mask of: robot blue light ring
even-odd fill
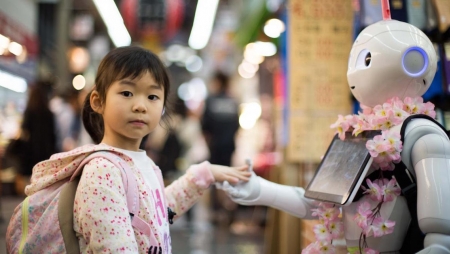
[[[412,47],[408,48],[404,53],[402,57],[402,67],[406,74],[412,77],[418,77],[422,75],[427,69],[429,64],[428,55],[422,48],[415,46]],[[416,72],[412,72],[408,71],[405,65],[405,56],[406,56],[412,51],[416,51],[420,53],[422,55],[424,62],[423,66],[420,71]]]

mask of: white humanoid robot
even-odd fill
[[[350,90],[360,103],[371,107],[382,104],[395,95],[401,99],[423,95],[429,87],[434,77],[437,66],[437,57],[433,45],[424,33],[412,25],[394,20],[386,19],[368,27],[361,32],[353,44],[349,59],[347,76]],[[417,217],[420,230],[425,234],[424,247],[419,253],[450,253],[450,141],[445,131],[434,122],[427,119],[413,119],[406,124],[401,159],[417,182]],[[219,187],[226,191],[235,202],[244,205],[265,205],[284,211],[303,219],[317,219],[311,212],[318,202],[304,197],[305,192],[303,188],[277,184],[253,175],[249,182],[231,186],[225,183]],[[395,200],[384,205],[380,212],[388,219],[396,222],[394,232],[377,238],[367,237],[368,245],[381,252],[395,253],[399,251],[403,243],[412,218],[404,196],[397,196]],[[361,230],[353,219],[359,200],[351,204],[342,207],[345,240],[348,248],[358,246]]]

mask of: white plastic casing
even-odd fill
[[[394,20],[387,20],[378,22],[368,27],[361,32],[355,41],[352,48],[349,59],[347,76],[350,88],[354,96],[361,104],[372,107],[376,105],[381,105],[389,99],[396,96],[403,100],[406,97],[415,97],[423,95],[429,87],[434,77],[437,66],[437,59],[436,52],[433,45],[426,35],[419,29],[407,23]],[[366,58],[370,52],[370,63],[366,65]]]

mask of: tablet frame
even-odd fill
[[[338,134],[334,136],[329,146],[325,155],[319,165],[312,179],[308,185],[305,191],[305,197],[316,200],[332,203],[343,206],[351,204],[363,181],[367,173],[371,166],[373,159],[370,154],[368,150],[366,154],[362,165],[355,176],[352,181],[350,190],[346,194],[342,195],[321,192],[310,190],[310,189],[320,170],[330,151],[332,147],[334,142],[344,142],[349,141],[356,138],[360,139],[361,138],[367,139],[367,141],[373,139],[374,136],[382,134],[380,130],[371,131],[365,131],[361,133],[357,136],[353,136],[351,132],[346,132],[345,140],[340,140]]]

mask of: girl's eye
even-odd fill
[[[155,95],[150,95],[147,97],[151,100],[157,100],[159,97]]]
[[[132,95],[132,93],[128,91],[124,91],[119,94],[121,94],[126,97],[131,97]]]

